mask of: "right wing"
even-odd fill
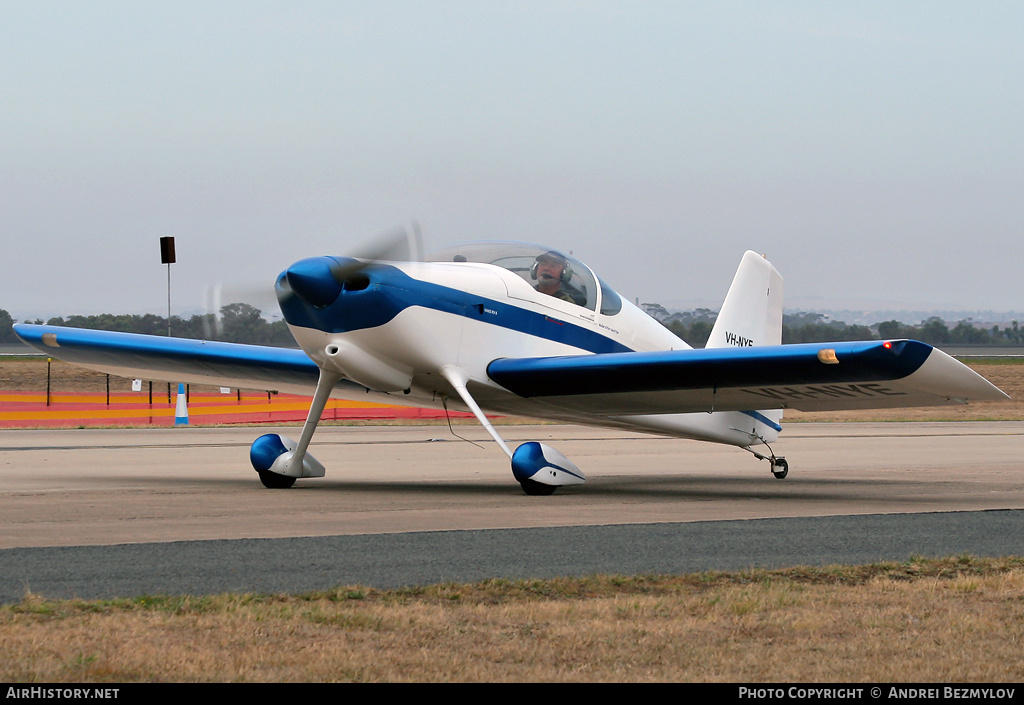
[[[806,411],[885,408],[954,404],[1008,399],[1007,395],[965,365],[929,345],[913,340],[887,340],[600,354],[558,357],[499,359],[489,364],[488,376],[509,391],[550,408],[579,413],[611,415],[656,414],[789,408]]]

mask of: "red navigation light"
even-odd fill
[[[887,349],[891,349],[892,347],[892,342],[890,341],[886,341],[883,343],[883,347]]]

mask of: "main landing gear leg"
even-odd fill
[[[488,420],[466,387],[467,377],[464,371],[453,366],[444,366],[440,372],[453,388],[477,419],[511,460],[513,474],[527,495],[551,495],[559,486],[584,483],[586,477],[576,466],[557,450],[545,444],[531,441],[520,445],[513,453]]]
[[[460,369],[449,365],[443,367],[440,371],[442,375],[451,385],[463,401],[470,409],[478,421],[492,437],[510,459],[513,454],[509,447],[496,431],[468,391],[466,385],[467,379],[465,373]]]
[[[324,466],[307,452],[311,440],[327,402],[334,387],[342,377],[338,373],[321,369],[316,390],[298,442],[279,434],[267,434],[256,439],[250,448],[250,459],[262,482],[267,488],[287,488],[293,485],[297,477],[323,477],[325,473]]]

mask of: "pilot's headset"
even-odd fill
[[[538,280],[538,266],[541,260],[548,259],[557,261],[562,264],[562,273],[560,278],[560,282],[567,283],[571,280],[573,273],[571,266],[566,258],[556,251],[549,251],[536,257],[530,269],[530,276],[532,280]]]

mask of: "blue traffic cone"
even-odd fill
[[[179,383],[176,403],[175,426],[182,425],[188,425],[189,423],[187,404],[184,385],[183,383]]]

